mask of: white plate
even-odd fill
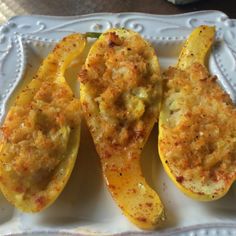
[[[42,213],[36,214],[23,214],[13,208],[0,193],[0,235],[30,234],[37,235],[69,235],[74,234],[78,235],[85,234],[124,234],[143,233],[161,235],[195,235],[199,236],[208,235],[236,235],[236,190],[233,186],[227,195],[220,200],[207,203],[194,201],[186,197],[173,185],[164,172],[157,154],[157,129],[156,126],[145,148],[142,159],[144,174],[150,184],[160,195],[166,207],[167,221],[162,229],[152,232],[141,231],[127,221],[111,198],[104,185],[98,158],[91,139],[85,126],[83,124],[81,145],[78,160],[74,171],[68,184],[56,202]],[[163,16],[135,13],[122,13],[118,14],[104,13],[73,17],[26,16],[14,17],[0,28],[0,119],[3,120],[7,106],[16,89],[22,86],[37,68],[42,59],[59,39],[71,32],[103,31],[112,27],[127,27],[139,32],[148,40],[152,42],[156,49],[162,69],[175,64],[181,45],[186,37],[194,27],[203,24],[215,25],[217,29],[217,40],[209,62],[209,67],[211,72],[218,75],[221,84],[231,96],[235,103],[236,98],[236,20],[229,19],[224,13],[215,11],[205,11],[181,15]],[[73,80],[75,74],[71,73]]]

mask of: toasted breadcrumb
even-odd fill
[[[2,141],[4,144],[1,153],[1,160],[3,171],[8,173],[8,175],[1,176],[3,182],[5,178],[13,178],[20,179],[21,187],[18,192],[34,191],[35,189],[42,190],[46,187],[47,181],[63,158],[66,151],[70,130],[80,122],[79,107],[79,100],[74,98],[70,90],[67,85],[50,82],[43,82],[40,88],[35,94],[31,102],[23,106],[13,106],[6,118],[4,125],[1,129],[2,133]]]
[[[172,173],[181,184],[194,192],[201,194],[212,194],[212,197],[225,188],[226,185],[230,185],[236,176],[236,109],[231,100],[228,94],[225,93],[217,83],[217,78],[210,76],[205,67],[196,62],[185,71],[175,68],[171,68],[164,74],[165,78],[165,90],[162,109],[162,136],[159,143],[161,152]]]

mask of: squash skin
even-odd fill
[[[203,157],[201,166],[193,165],[192,174],[198,168],[202,168],[203,174],[201,182],[199,177],[192,177],[192,179],[186,179],[184,170],[181,170],[168,156],[171,151],[176,152],[177,148],[172,150],[167,150],[166,145],[172,146],[175,144],[171,136],[170,141],[167,140],[167,131],[169,135],[171,132],[180,127],[181,120],[177,120],[175,125],[170,126],[168,123],[171,118],[170,114],[166,105],[170,97],[171,85],[171,79],[175,80],[175,83],[180,85],[176,90],[180,93],[184,91],[180,87],[185,79],[196,80],[196,84],[201,86],[194,88],[204,91],[204,86],[209,89],[209,94],[206,92],[202,92],[204,97],[202,101],[208,101],[212,103],[212,107],[218,109],[218,113],[211,112],[211,107],[208,115],[204,110],[202,114],[206,117],[197,127],[203,126],[204,120],[211,119],[211,114],[215,114],[215,117],[209,125],[214,125],[219,128],[220,134],[225,132],[219,125],[221,121],[220,114],[221,110],[216,107],[221,103],[223,112],[232,120],[228,121],[233,124],[236,118],[236,112],[231,100],[227,94],[223,91],[216,82],[216,78],[210,76],[205,66],[211,46],[213,42],[215,31],[215,27],[204,26],[200,26],[193,31],[184,45],[179,57],[176,68],[171,68],[166,72],[167,84],[159,119],[159,126],[158,149],[161,161],[166,172],[175,185],[186,195],[196,200],[203,201],[209,201],[216,200],[222,197],[227,193],[235,178],[235,174],[232,169],[231,172],[223,171],[219,174],[217,165],[221,166],[224,160],[220,161],[220,154],[216,154],[215,159],[219,159],[215,164],[209,165],[209,157],[207,160],[207,155],[215,155],[214,152],[220,150],[216,148],[212,150],[205,150],[210,153]],[[201,138],[205,136],[211,130],[206,128],[205,132],[200,131],[199,135],[189,143],[189,148],[197,143],[200,143]],[[177,114],[180,113],[179,117],[185,117],[179,106],[173,105],[169,106],[173,106]],[[176,138],[176,147],[183,148],[185,144],[181,143],[185,139],[180,139]],[[220,145],[219,140],[223,140],[223,136],[219,137],[212,145]],[[192,119],[195,106],[193,106],[192,111],[189,112],[189,119]],[[224,128],[233,134],[235,128],[232,124],[232,128]],[[191,124],[186,117],[186,126]],[[185,134],[190,133],[191,125],[188,132],[186,128]],[[185,154],[191,149],[186,148]],[[172,104],[178,104],[174,99]],[[212,136],[209,140],[215,138],[212,132]],[[192,160],[196,157],[192,153]],[[178,159],[184,158],[178,155]],[[191,169],[187,166],[189,173]],[[236,165],[232,161],[232,166]],[[213,178],[210,174],[215,175]],[[186,84],[190,84],[187,80]],[[224,153],[222,148],[222,156]],[[197,81],[202,79],[202,82]],[[196,97],[196,100],[201,99]],[[175,174],[180,172],[180,175]],[[182,135],[184,134],[183,130]]]
[[[212,27],[203,25],[194,29],[184,44],[178,59],[178,63],[177,63],[176,67],[182,70],[186,69],[190,66],[195,63],[198,63],[205,66],[207,65],[209,54],[211,50],[212,45],[214,41],[215,31],[215,27]]]
[[[66,82],[64,76],[65,71],[68,65],[77,57],[81,54],[86,44],[86,38],[80,34],[74,34],[66,37],[56,45],[53,51],[46,57],[32,81],[20,92],[9,111],[1,128],[2,134],[0,149],[0,188],[7,200],[20,210],[24,212],[38,212],[43,210],[53,203],[60,194],[69,179],[75,163],[79,146],[80,136],[80,123],[81,117],[79,100],[75,98],[70,88]],[[29,141],[27,137],[21,137],[20,142],[34,143],[45,148],[45,153],[47,153],[47,148],[41,145],[56,145],[55,140],[61,141],[65,148],[57,148],[58,152],[62,149],[63,153],[51,154],[45,160],[40,162],[31,160],[37,155],[35,153],[41,150],[34,147],[35,152],[32,150],[31,156],[11,157],[6,158],[9,152],[9,145],[14,145],[20,147],[19,142],[12,138],[13,132],[12,126],[15,125],[15,129],[20,129],[22,125],[21,121],[16,120],[20,117],[19,111],[22,110],[23,114],[22,122],[29,121],[35,125],[31,132],[40,133],[43,138],[48,137],[51,127],[46,127],[47,122],[42,122],[42,115],[44,111],[53,110],[51,120],[56,122],[52,126],[56,129],[52,133],[56,131],[61,137],[53,136],[54,140],[49,138],[47,144],[44,139],[40,141],[39,135],[37,141],[33,135]],[[35,110],[38,106],[33,104],[43,100],[41,99],[51,99],[51,101],[40,102],[49,107],[44,110]],[[54,160],[56,163],[51,165],[52,169],[47,170],[45,166],[51,167],[49,162]],[[57,106],[59,113],[53,111],[54,108],[50,104]],[[68,104],[62,104],[59,103],[67,100]],[[64,113],[62,106],[67,105]],[[45,126],[45,129],[41,133],[40,129]],[[28,144],[24,147],[30,149],[30,145]],[[72,115],[66,117],[66,113]],[[33,119],[29,118],[33,113]],[[6,165],[10,168],[6,170]],[[48,154],[51,148],[49,146]],[[35,185],[37,177],[37,186]],[[31,135],[29,131],[27,135]],[[25,151],[26,155],[29,152]],[[44,177],[43,173],[46,173]]]
[[[161,99],[161,81],[158,61],[153,50],[148,43],[144,41],[137,33],[124,29],[111,29],[101,35],[92,47],[86,60],[85,65],[79,77],[81,83],[80,90],[82,109],[95,144],[97,152],[100,158],[103,174],[108,188],[114,200],[128,219],[138,227],[144,229],[153,229],[160,226],[165,219],[164,208],[156,192],[150,188],[143,177],[140,162],[140,158],[141,152],[146,141],[157,118],[159,112],[160,102],[155,102],[153,109],[149,116],[145,116],[145,130],[140,127],[139,135],[136,141],[131,137],[126,139],[129,134],[125,128],[120,133],[117,129],[117,119],[128,126],[127,120],[122,118],[124,116],[136,124],[136,120],[141,119],[144,107],[140,101],[129,94],[130,88],[137,82],[135,78],[135,67],[130,58],[127,63],[126,57],[118,53],[123,50],[127,57],[132,57],[134,61],[139,60],[129,54],[137,47],[128,41],[133,37],[133,42],[139,42],[138,45],[145,45],[146,49],[147,60],[152,61],[153,73],[157,77],[155,78],[158,88],[158,98]],[[109,70],[96,77],[96,73],[101,73],[103,62],[109,69],[109,64],[114,62],[112,77]],[[119,76],[117,77],[117,71],[122,72],[125,70],[124,76],[130,73],[134,72],[133,76],[126,77],[121,82]],[[108,81],[108,85],[103,91],[103,85],[99,86],[99,79],[102,80],[102,75],[104,80]],[[130,102],[136,103],[136,110],[128,112]],[[127,103],[123,104],[124,94],[125,90],[128,94]],[[109,84],[112,78],[117,78],[117,82]],[[115,93],[119,93],[120,98],[116,100]],[[121,104],[115,109],[116,106],[114,100]],[[145,93],[141,88],[140,93],[145,96]],[[129,126],[133,133],[135,128]],[[126,71],[127,66],[132,69]],[[113,87],[114,83],[117,83],[115,88]],[[119,67],[120,63],[122,64],[122,68]],[[121,86],[124,80],[124,87]],[[119,136],[121,141],[117,141]],[[116,56],[120,58],[116,60]],[[116,90],[117,86],[120,90]],[[97,59],[98,55],[101,58]],[[104,56],[106,58],[104,63]]]

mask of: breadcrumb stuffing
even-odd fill
[[[229,96],[220,87],[217,82],[217,78],[210,76],[205,67],[196,62],[185,71],[180,70],[176,68],[171,68],[164,74],[166,87],[164,95],[161,118],[161,127],[160,150],[173,175],[176,176],[176,180],[188,189],[190,188],[193,192],[216,195],[220,192],[234,180],[236,176],[236,109]]]
[[[33,97],[31,102],[23,106],[13,106],[6,118],[4,125],[1,129],[2,133],[2,141],[4,144],[1,153],[1,181],[7,181],[6,178],[14,178],[18,179],[21,186],[20,188],[16,187],[18,192],[34,191],[34,189],[42,190],[46,187],[48,180],[53,174],[55,169],[63,159],[66,151],[71,129],[77,126],[80,121],[80,107],[79,100],[74,98],[70,90],[67,85],[54,82],[43,82],[40,88]],[[23,91],[27,92],[28,87]]]

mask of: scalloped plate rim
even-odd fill
[[[40,17],[52,19],[63,19],[68,20],[73,19],[77,19],[95,16],[99,16],[106,15],[115,16],[128,14],[129,15],[137,15],[148,16],[161,17],[166,18],[170,16],[186,16],[197,13],[199,14],[210,13],[217,13],[223,14],[228,17],[228,15],[222,11],[218,10],[199,10],[201,11],[196,11],[183,13],[177,14],[156,14],[152,13],[136,12],[101,12],[84,14],[71,16],[56,16],[40,14],[26,15],[18,15],[10,17],[7,21],[1,24],[0,25],[0,26],[4,26],[6,24],[10,21],[18,18],[25,17]]]
[[[208,230],[224,230],[235,229],[236,231],[236,222],[235,224],[231,223],[211,223],[209,224],[202,224],[176,228],[174,229],[165,229],[158,231],[160,232],[154,231],[142,231],[138,232],[134,231],[129,231],[120,233],[116,233],[108,234],[104,233],[104,235],[118,236],[133,235],[149,235],[147,236],[157,235],[157,233],[161,236],[173,236],[177,233],[191,233],[192,230],[195,234],[197,230],[207,229]],[[36,235],[41,234],[46,236],[50,234],[64,235],[73,236],[82,236],[85,234],[81,233],[73,232],[69,232],[62,230],[44,230],[40,231],[27,231],[20,233],[13,234],[9,233],[10,234],[6,234],[3,236],[13,236],[32,235]]]

